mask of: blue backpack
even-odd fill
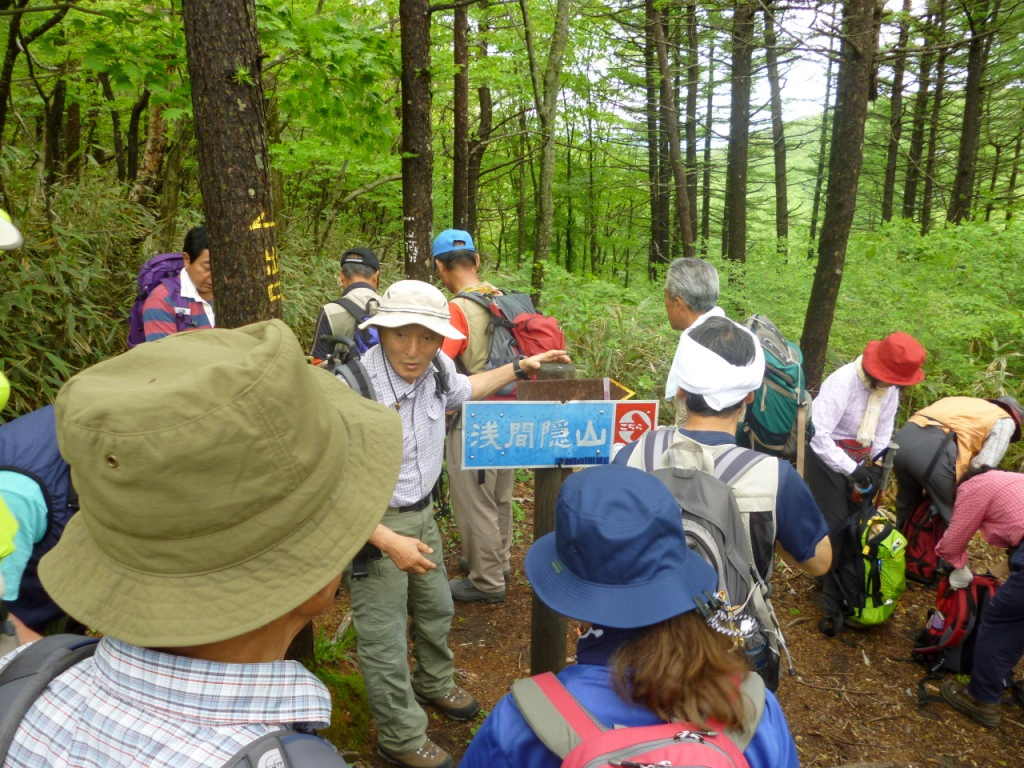
[[[4,762],[24,716],[50,683],[63,672],[94,654],[99,639],[77,635],[64,634],[47,637],[32,644],[12,659],[0,673],[0,766]],[[239,750],[224,764],[223,768],[261,768],[265,766],[283,766],[289,768],[348,768],[348,764],[330,743],[315,735],[287,729],[266,733]]]
[[[128,347],[131,348],[145,341],[144,319],[143,312],[145,302],[157,286],[162,283],[167,287],[171,304],[176,308],[189,309],[189,302],[181,297],[179,275],[184,266],[184,259],[182,253],[164,253],[150,258],[139,269],[137,275],[138,292],[133,304],[129,318]],[[180,332],[189,328],[188,322],[189,318],[188,313],[175,312],[176,330]]]
[[[339,335],[335,328],[335,318],[340,312],[339,307],[353,316],[356,322],[356,327],[351,338],[352,343],[350,350],[360,357],[373,347],[379,344],[379,331],[374,325],[361,330],[358,326],[372,315],[371,303],[376,304],[376,300],[372,298],[364,308],[350,298],[342,297],[323,306],[323,308],[331,327],[331,334],[337,338],[349,339]]]

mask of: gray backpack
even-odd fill
[[[0,766],[4,762],[21,723],[28,711],[52,680],[71,667],[94,654],[98,639],[78,635],[62,634],[47,637],[34,643],[12,659],[0,673]],[[226,762],[223,768],[253,768],[272,764],[281,768],[347,768],[348,764],[330,743],[313,734],[301,733],[290,728],[263,735],[241,749]]]

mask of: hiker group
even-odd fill
[[[235,329],[215,328],[206,237],[192,230],[180,263],[151,260],[139,280],[142,339],[128,352],[82,371],[63,386],[54,404],[0,426],[0,560],[6,606],[22,643],[0,666],[0,765],[327,766],[346,764],[315,732],[329,723],[332,703],[325,687],[299,664],[283,660],[294,636],[345,587],[350,596],[357,655],[383,758],[409,768],[454,766],[454,758],[429,737],[426,706],[458,721],[477,717],[480,703],[458,683],[448,637],[457,602],[501,606],[509,592],[513,470],[464,470],[458,408],[471,399],[511,397],[515,384],[569,358],[556,320],[536,312],[527,295],[500,290],[480,277],[480,257],[469,232],[446,229],[433,243],[434,273],[451,298],[429,283],[403,279],[380,291],[380,260],[368,247],[351,248],[340,256],[340,298],[323,306],[306,357],[286,324],[276,320]],[[919,411],[896,433],[899,391],[924,379],[925,349],[905,332],[868,342],[861,356],[829,376],[811,403],[797,350],[764,315],[736,324],[718,307],[719,277],[710,263],[688,257],[669,265],[664,302],[670,325],[681,333],[665,392],[676,405],[677,425],[651,430],[616,454],[611,464],[576,471],[561,485],[555,531],[532,543],[524,568],[534,593],[553,610],[581,622],[574,666],[518,681],[481,724],[460,763],[467,767],[695,763],[710,756],[757,768],[799,765],[795,743],[774,693],[792,663],[771,594],[777,557],[822,583],[824,632],[846,640],[846,626],[881,624],[891,613],[907,575],[938,584],[936,605],[915,652],[934,670],[970,671],[971,684],[942,683],[942,699],[984,726],[998,726],[1003,692],[1024,650],[1024,476],[994,469],[1021,434],[1022,409],[1015,399],[945,398]],[[448,579],[434,507],[445,466],[461,548],[460,575]],[[970,572],[967,545],[976,531],[1011,554],[1006,582]],[[891,471],[899,482],[896,520],[875,508]]]

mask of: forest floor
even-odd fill
[[[917,689],[925,668],[910,660],[910,648],[934,601],[934,589],[910,583],[892,619],[883,627],[847,633],[855,648],[818,632],[821,596],[812,579],[779,563],[774,579],[774,604],[796,667],[796,676],[784,674],[777,694],[789,723],[803,766],[875,768],[915,767],[968,768],[1024,765],[1024,709],[1004,704],[1000,728],[987,730],[939,702],[917,706]],[[517,484],[516,500],[523,512],[516,525],[517,534],[506,601],[498,605],[457,604],[449,641],[455,653],[458,683],[475,695],[486,714],[507,691],[512,680],[529,675],[532,592],[521,565],[532,534],[532,484]],[[450,721],[428,708],[430,737],[459,759],[484,717],[463,724]],[[383,768],[389,764],[376,754],[373,725],[366,728],[363,748],[346,757],[364,767]],[[347,595],[343,589],[332,609],[321,618],[320,627],[332,636],[348,610]],[[442,524],[446,537],[446,562],[451,576],[458,574],[458,543],[454,523]],[[998,555],[977,539],[972,545],[972,568],[978,573]],[[570,620],[566,659],[571,660],[576,624]]]

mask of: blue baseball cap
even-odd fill
[[[525,569],[534,592],[550,608],[566,616],[608,627],[628,629],[652,625],[695,609],[704,592],[715,593],[718,581],[715,570],[687,546],[679,504],[660,480],[638,469],[619,465],[605,465],[575,473],[565,480],[556,503],[556,530],[538,539],[526,554]]]
[[[464,250],[475,251],[473,240],[469,233],[462,230],[450,229],[442,232],[433,240],[432,251],[433,258],[437,258],[457,250]]]

